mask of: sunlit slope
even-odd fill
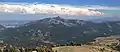
[[[54,51],[57,52],[55,51],[60,52],[112,52],[110,51],[114,52],[118,52],[117,51],[113,50],[110,48],[102,46],[98,46],[88,45],[85,45],[81,46],[67,46],[57,47],[53,48]]]

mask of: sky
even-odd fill
[[[119,4],[120,0],[68,0],[70,1],[66,0],[0,0],[2,2],[27,2],[31,3],[36,2],[42,3],[55,4],[66,4],[79,5],[109,5],[116,6],[120,5],[120,2]]]
[[[108,17],[112,17],[116,16],[119,17],[120,11],[120,0],[0,0],[0,20],[37,20],[43,18],[49,17],[58,16],[58,15],[64,18],[69,18],[78,19],[85,20],[92,19],[103,18]]]

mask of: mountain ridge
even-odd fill
[[[51,42],[53,44],[62,44],[73,41],[80,43],[86,43],[90,41],[93,41],[94,38],[99,37],[105,36],[118,35],[120,34],[119,32],[120,30],[120,21],[111,22],[95,23],[91,21],[77,20],[73,19],[75,20],[69,19],[64,19],[59,16],[51,18],[47,18],[35,21],[30,22],[23,25],[19,27],[13,28],[8,28],[3,31],[0,33],[0,37],[6,42],[11,43],[9,44],[13,44],[14,41],[14,44],[21,44],[19,43],[27,44],[32,43],[29,45],[34,44],[34,45],[44,43],[48,42],[47,43],[47,44]]]

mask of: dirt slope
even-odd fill
[[[118,52],[114,50],[113,50],[110,48],[102,46],[98,46],[88,45],[85,45],[81,46],[66,46],[56,47],[52,49],[55,51],[60,52],[112,52],[110,51],[115,52]],[[103,51],[102,50],[103,48]]]

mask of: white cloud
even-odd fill
[[[69,5],[65,5],[51,4],[2,4],[4,3],[0,4],[0,12],[15,13],[30,14],[63,14],[67,15],[65,14],[70,15],[75,15],[80,16],[78,15],[92,16],[102,16],[105,14],[103,13],[98,11],[94,11],[87,9],[89,8],[84,8],[76,7]]]
[[[96,10],[96,9],[109,10],[120,10],[120,7],[116,6],[117,7],[110,6],[106,6],[94,5],[88,5],[84,6],[80,6],[80,8],[91,9]]]

